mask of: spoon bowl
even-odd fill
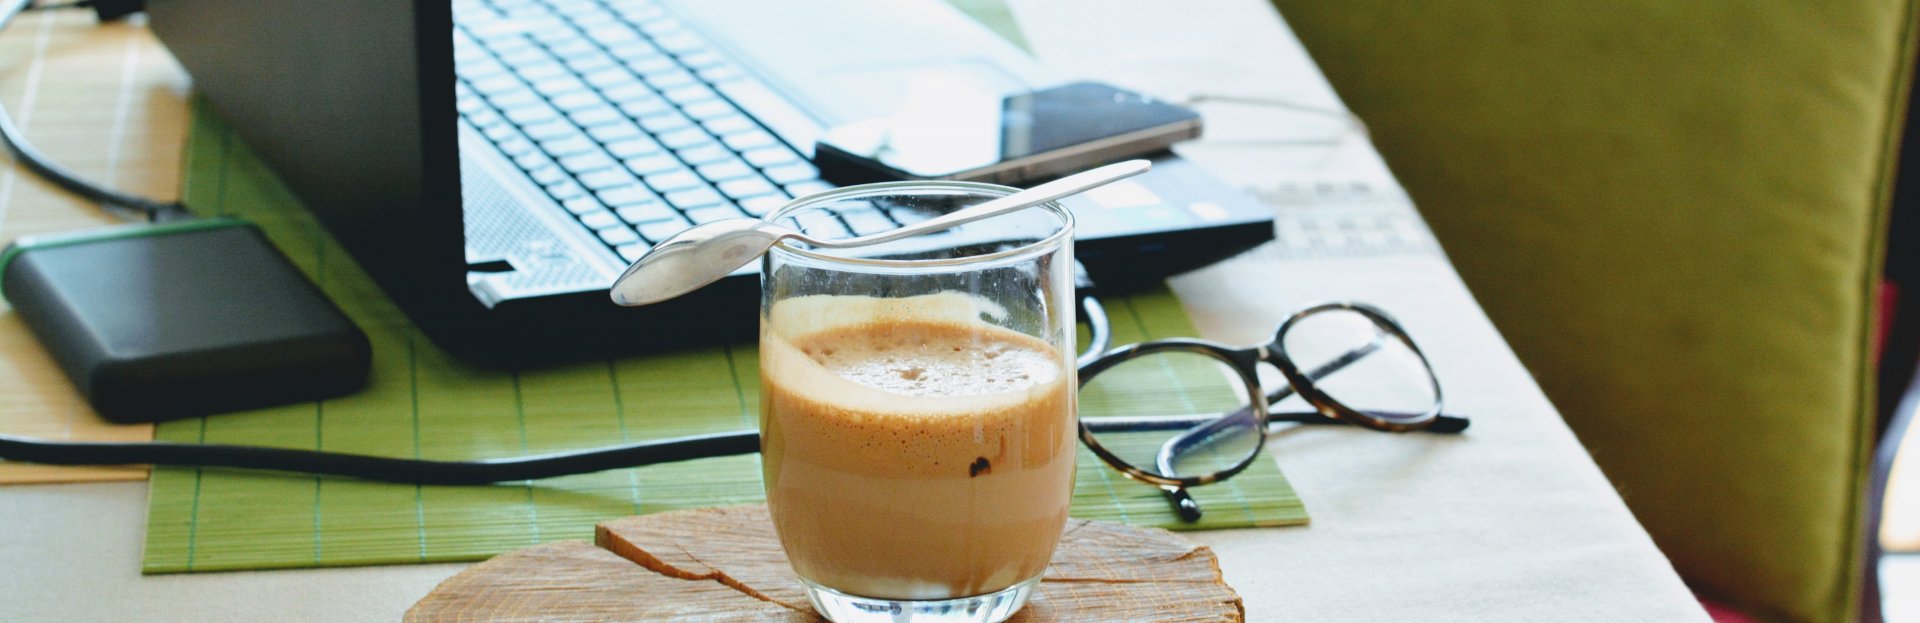
[[[637,259],[612,285],[610,294],[613,302],[625,306],[645,305],[672,299],[720,279],[756,259],[782,239],[791,238],[819,248],[843,249],[884,243],[951,228],[1052,201],[1148,171],[1152,165],[1147,160],[1132,160],[1085,171],[912,225],[870,235],[843,239],[817,239],[796,230],[755,218],[724,219],[692,227],[668,238]]]
[[[634,264],[616,281],[611,293],[614,303],[625,306],[638,306],[672,299],[718,280],[763,254],[780,239],[803,235],[796,231],[758,219],[739,218],[715,221],[693,227],[672,236],[655,247]]]

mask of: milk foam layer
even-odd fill
[[[1057,355],[1052,349],[1036,350],[1033,339],[972,330],[962,325],[922,323],[891,323],[884,325],[844,328],[807,336],[802,351],[816,363],[843,378],[872,388],[913,396],[973,396],[1023,390],[1055,381],[1059,374]]]

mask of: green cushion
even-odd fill
[[[1864,480],[1871,431],[1870,294],[1879,269],[1890,181],[1912,58],[1913,5],[1907,1],[1537,2],[1530,0],[1276,0],[1278,7],[1348,104],[1367,122],[1377,145],[1486,309],[1679,571],[1697,590],[1776,621],[1844,621],[1856,606]]]

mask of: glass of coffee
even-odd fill
[[[778,243],[764,258],[760,354],[763,471],[768,503],[780,540],[817,611],[833,621],[1002,621],[1023,607],[1046,567],[1068,516],[1076,454],[1072,216],[1056,203],[936,233],[854,250],[823,250],[791,242]],[[799,200],[768,218],[818,236],[845,237],[912,223],[1016,192],[1003,186],[952,182],[901,182],[844,188]]]

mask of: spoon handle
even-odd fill
[[[1152,164],[1148,160],[1136,159],[1099,167],[1052,181],[1003,197],[972,206],[909,226],[861,237],[832,240],[806,240],[813,246],[825,248],[849,248],[883,243],[950,228],[1063,198],[1150,170]]]

